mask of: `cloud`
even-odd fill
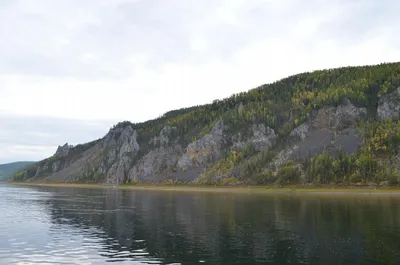
[[[54,118],[50,117],[32,117],[13,115],[6,115],[0,112],[0,122],[1,126],[0,135],[0,163],[10,162],[18,160],[31,160],[38,161],[54,154],[58,146],[67,142],[74,145],[84,142],[88,142],[103,137],[114,122],[98,121],[90,121]]]
[[[18,116],[22,120],[48,119],[53,127],[67,128],[61,123],[73,119],[82,130],[80,134],[72,137],[79,143],[97,137],[98,131],[94,132],[79,121],[103,120],[107,122],[124,120],[141,121],[159,116],[168,110],[210,102],[298,72],[349,65],[372,64],[400,60],[400,40],[397,36],[400,20],[397,12],[400,8],[400,3],[395,0],[310,0],[306,2],[295,0],[184,0],[169,1],[161,0],[62,0],[58,1],[46,0],[0,0],[0,70],[0,110],[11,119],[11,115]],[[26,143],[44,145],[51,137],[26,136]],[[68,130],[57,131],[57,144],[65,142],[75,134]],[[34,132],[52,134],[51,130],[41,123],[35,127]],[[2,140],[1,145],[21,145],[12,140]],[[21,131],[16,127],[8,130],[9,135]],[[46,155],[49,151],[34,151]],[[9,152],[2,151],[4,158]]]

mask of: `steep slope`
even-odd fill
[[[281,182],[321,182],[326,183],[342,181],[381,181],[397,179],[400,137],[399,112],[400,90],[400,62],[370,66],[338,68],[295,75],[222,100],[217,100],[210,104],[168,112],[158,119],[136,124],[125,122],[117,124],[101,139],[84,145],[59,147],[55,155],[15,175],[13,179],[17,181],[98,182],[117,184],[128,182],[152,182],[242,183],[253,184]]]
[[[0,165],[0,181],[6,181],[16,173],[22,170],[28,166],[36,162],[21,161],[19,162],[15,162],[11,163],[3,164]]]

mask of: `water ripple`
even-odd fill
[[[120,249],[120,244],[113,238],[108,237],[104,231],[96,227],[78,225],[75,221],[63,216],[55,219],[51,214],[68,215],[77,214],[80,219],[86,215],[92,218],[106,214],[113,214],[121,210],[117,209],[103,210],[101,202],[92,202],[92,208],[83,208],[79,205],[88,201],[87,196],[70,196],[48,192],[42,192],[20,187],[0,186],[0,210],[3,214],[0,223],[0,264],[88,264],[122,263],[127,262],[131,264],[160,264],[159,260],[153,259],[145,249],[139,249],[132,251],[125,249]],[[92,196],[89,200],[102,200],[105,196]],[[48,209],[59,203],[67,207]],[[120,209],[127,212],[131,209]]]
[[[164,264],[227,264],[231,265],[254,264],[307,264],[311,265],[362,264],[400,264],[400,200],[394,197],[382,199],[376,198],[314,198],[290,196],[274,196],[197,193],[126,191],[115,189],[87,189],[5,186],[0,185],[0,265],[17,264]]]

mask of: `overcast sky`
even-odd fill
[[[38,160],[52,155],[60,143],[77,144],[102,137],[114,123],[125,120],[135,122],[157,117],[168,110],[210,102],[296,73],[318,69],[352,65],[373,64],[400,60],[399,15],[400,1],[395,0],[58,0],[0,0],[0,163],[22,160]]]

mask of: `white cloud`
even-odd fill
[[[298,72],[348,65],[372,64],[400,60],[400,41],[397,37],[397,30],[400,26],[400,19],[396,11],[400,9],[400,4],[397,0],[311,1],[285,0],[180,0],[176,1],[156,0],[90,0],[86,1],[70,0],[0,1],[0,33],[2,37],[0,43],[0,113],[33,119],[46,117],[55,124],[55,119],[72,119],[82,126],[82,136],[73,139],[82,142],[100,136],[81,124],[78,120],[104,120],[108,127],[114,122],[122,120],[141,121],[159,116],[168,110],[210,102]],[[61,144],[70,137],[71,131],[58,131],[57,141]],[[0,156],[7,157],[14,153],[8,149],[1,149]],[[39,136],[31,140],[40,146],[47,146]],[[10,128],[7,133],[20,134],[19,128]],[[17,146],[20,144],[2,141],[0,145]],[[34,134],[50,133],[38,127]],[[48,151],[36,151],[47,156]]]
[[[54,154],[58,145],[62,145],[66,142],[73,145],[94,140],[102,137],[115,121],[103,121],[95,120],[89,121],[83,120],[63,119],[51,117],[38,117],[5,113],[0,113],[0,122],[1,126],[0,135],[0,163],[5,162],[9,162],[19,160],[40,160]]]

